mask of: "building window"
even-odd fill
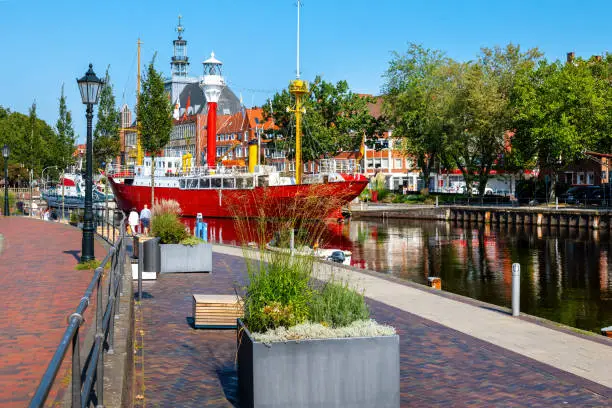
[[[389,169],[389,159],[382,159],[381,166],[384,169]]]
[[[394,167],[397,169],[401,169],[402,167],[402,159],[397,159],[396,157]]]

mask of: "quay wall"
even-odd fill
[[[530,225],[544,227],[566,227],[583,228],[597,230],[612,228],[612,210],[569,208],[529,207],[479,206],[441,206],[377,205],[355,208],[351,208],[351,218],[356,219],[411,219],[453,221],[463,223],[505,225]]]

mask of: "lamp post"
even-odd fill
[[[92,64],[89,64],[89,69],[81,79],[77,79],[77,83],[79,87],[83,104],[87,105],[86,111],[87,125],[86,158],[86,185],[84,209],[84,217],[82,243],[81,262],[86,262],[95,259],[94,255],[93,234],[94,234],[92,200],[93,178],[92,155],[93,155],[92,136],[93,105],[98,103],[101,89],[104,81],[97,77],[92,68]]]
[[[2,148],[2,153],[4,160],[4,179],[5,185],[4,204],[4,208],[3,212],[4,216],[9,216],[9,207],[8,176],[8,160],[10,152],[10,147],[6,144]]]

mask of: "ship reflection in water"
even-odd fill
[[[599,333],[600,328],[612,325],[612,272],[610,268],[612,248],[608,233],[572,229],[548,230],[540,228],[514,227],[464,226],[452,223],[404,220],[370,221],[353,220],[344,224],[326,223],[321,243],[322,247],[352,251],[351,264],[426,285],[428,275],[441,277],[443,290],[448,291],[506,307],[511,307],[511,285],[512,263],[517,262],[521,264],[521,312],[538,316],[571,326]],[[231,219],[204,219],[208,224],[209,240],[227,244],[240,245],[240,239]],[[193,229],[193,218],[187,221]]]

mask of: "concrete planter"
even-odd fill
[[[161,268],[160,273],[200,272],[212,272],[212,245],[207,243],[202,243],[197,245],[193,246],[177,244],[160,244],[161,256]]]
[[[399,336],[323,339],[282,342],[267,344],[254,341],[249,331],[239,318],[237,332],[239,397],[241,407],[367,407],[400,407],[399,378]]]

